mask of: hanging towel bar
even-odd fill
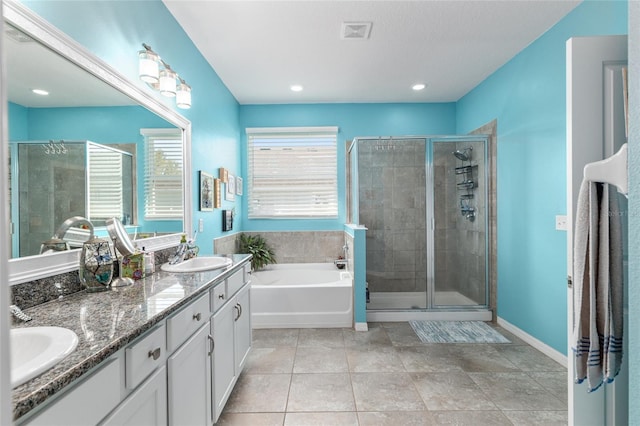
[[[621,146],[618,152],[606,159],[599,161],[595,161],[584,166],[584,179],[589,181],[596,182],[607,183],[616,186],[623,195],[628,196],[628,163],[627,142]]]

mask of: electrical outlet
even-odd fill
[[[555,229],[558,230],[562,230],[566,231],[567,229],[567,216],[565,215],[556,215],[556,224]]]
[[[204,220],[201,218],[200,217],[198,224],[198,232],[204,232]]]

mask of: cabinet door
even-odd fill
[[[167,392],[166,369],[163,365],[142,384],[122,403],[114,411],[101,425],[104,426],[146,426],[167,425]]]
[[[215,347],[213,353],[213,384],[215,420],[217,421],[232,390],[235,382],[234,332],[234,321],[236,313],[234,298],[227,303],[213,316],[212,323],[212,333],[215,343]]]
[[[239,376],[245,364],[251,347],[252,341],[251,315],[250,306],[250,285],[246,285],[237,295],[235,299],[236,306],[235,331],[235,351],[236,375]]]
[[[205,425],[210,423],[211,415],[211,365],[209,351],[209,321],[169,357],[167,362],[168,374],[168,414],[170,426]]]

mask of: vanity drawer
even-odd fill
[[[232,275],[227,279],[227,298],[231,297],[245,284],[244,273],[244,268],[239,270]]]
[[[154,329],[143,338],[125,349],[125,384],[128,389],[135,389],[150,374],[157,368],[163,365],[166,358],[166,332],[164,323]]]
[[[211,291],[211,308],[214,313],[221,307],[222,307],[227,300],[227,295],[226,282],[224,281],[214,287]]]
[[[106,362],[104,366],[67,392],[58,399],[49,403],[39,415],[23,423],[18,424],[33,426],[44,426],[59,425],[72,426],[95,425],[120,403],[121,378],[120,357]]]
[[[167,342],[168,352],[172,353],[196,331],[197,329],[208,321],[210,316],[209,299],[209,294],[204,294],[196,300],[188,305],[182,310],[175,314],[167,320]]]

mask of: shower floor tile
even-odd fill
[[[566,425],[568,421],[567,407],[566,368],[554,361],[516,337],[495,325],[512,343],[503,344],[426,344],[421,342],[407,322],[369,323],[369,332],[356,332],[350,329],[261,329],[253,331],[254,345],[247,364],[217,425],[306,425],[373,425],[378,426],[455,424],[484,425]]]

